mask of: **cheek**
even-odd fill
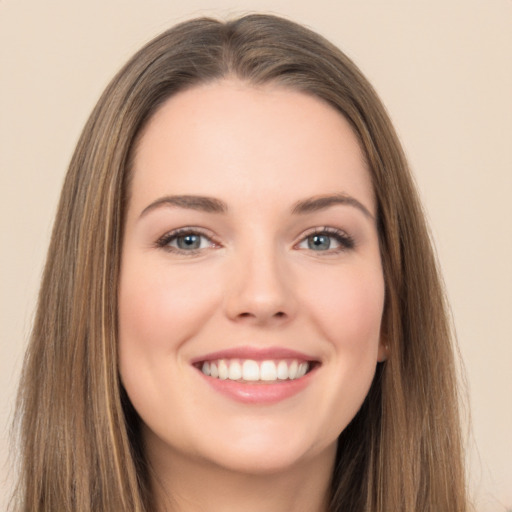
[[[317,324],[323,331],[324,336],[330,341],[335,350],[349,351],[353,356],[364,358],[375,355],[379,345],[381,323],[384,301],[384,284],[380,265],[365,271],[345,272],[341,275],[330,275],[316,281],[309,305],[311,311]]]
[[[213,286],[201,286],[202,276],[197,272],[185,272],[181,269],[170,269],[164,264],[132,261],[125,264],[121,272],[119,299],[119,360],[121,377],[127,391],[134,404],[139,402],[143,404],[160,396],[163,392],[162,382],[173,380],[179,382],[186,367],[182,349],[198,332],[215,310],[219,293]]]
[[[171,272],[166,268],[161,268],[157,265],[150,266],[146,264],[127,267],[122,271],[119,298],[120,345],[139,343],[142,349],[160,348],[163,350],[174,349],[181,341],[191,337],[200,324],[199,319],[211,310],[215,301],[216,291],[211,287],[202,287],[198,275],[176,271]]]

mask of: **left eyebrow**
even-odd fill
[[[218,199],[209,197],[190,195],[175,195],[173,196],[165,196],[156,200],[145,208],[140,215],[141,218],[149,212],[157,208],[164,206],[196,210],[211,213],[227,213],[227,205],[222,201]]]
[[[339,193],[341,194],[337,194],[317,196],[299,201],[293,206],[292,211],[293,214],[304,214],[318,211],[337,205],[346,205],[354,207],[361,211],[366,216],[375,221],[373,214],[359,201],[350,195]]]

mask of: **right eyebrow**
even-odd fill
[[[325,209],[339,204],[342,205],[346,205],[354,207],[362,212],[367,217],[374,220],[374,217],[368,208],[355,198],[349,195],[342,193],[337,193],[337,194],[317,196],[300,201],[295,204],[292,210],[292,213],[297,214],[305,214]]]
[[[142,211],[139,218],[144,216],[151,211],[159,207],[165,206],[172,207],[176,207],[201,211],[211,213],[226,213],[228,209],[226,203],[218,199],[204,196],[186,195],[174,195],[161,197],[150,204]]]

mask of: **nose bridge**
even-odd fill
[[[250,318],[258,322],[264,322],[274,318],[289,318],[293,313],[294,298],[286,264],[282,253],[275,243],[268,239],[258,242],[246,244],[235,251],[235,260],[230,271],[231,277],[226,298],[228,315],[232,318]]]

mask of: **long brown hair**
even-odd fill
[[[14,510],[30,512],[81,511],[150,511],[153,505],[149,488],[148,468],[139,432],[139,420],[121,386],[117,368],[117,294],[123,224],[134,148],[147,121],[168,97],[186,88],[232,76],[252,84],[277,83],[324,99],[351,123],[367,159],[377,200],[379,234],[386,289],[383,329],[389,348],[389,360],[379,365],[371,390],[358,414],[340,436],[329,511],[374,512],[461,512],[467,509],[452,338],[443,291],[423,213],[399,141],[382,104],[364,76],[343,53],[320,36],[292,22],[270,15],[251,15],[225,23],[205,18],[182,23],[153,40],[135,55],[115,77],[98,102],[81,135],[64,184],[44,272],[35,321],[23,372],[18,401],[21,475]]]

